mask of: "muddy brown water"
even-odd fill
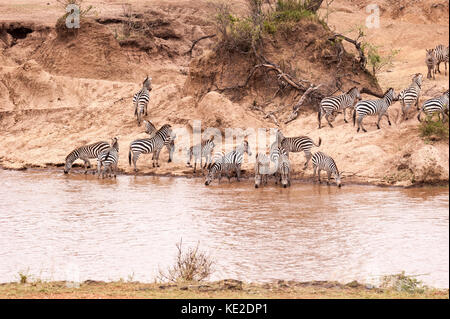
[[[103,180],[77,173],[65,175],[58,171],[12,171],[0,170],[0,282],[18,281],[20,272],[33,279],[52,280],[132,280],[152,282],[160,269],[165,269],[172,264],[176,254],[176,243],[182,238],[184,247],[193,247],[199,240],[201,249],[206,250],[215,261],[215,271],[211,279],[233,278],[248,281],[262,282],[280,279],[304,281],[315,280],[337,280],[345,283],[352,280],[377,284],[382,275],[404,271],[431,286],[445,288],[449,287],[449,188],[434,187],[409,189],[346,185],[341,188],[294,182],[291,188],[282,189],[270,183],[268,187],[256,190],[250,181],[216,184],[206,188],[201,179],[136,176],[120,176],[115,180]]]

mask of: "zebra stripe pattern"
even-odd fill
[[[423,75],[420,73],[414,75],[411,85],[406,89],[400,92],[398,98],[401,102],[402,106],[402,113],[405,120],[408,120],[407,114],[413,104],[415,104],[417,108],[419,100],[422,83],[423,79]]]
[[[434,49],[426,49],[426,59],[425,61],[428,69],[427,74],[427,79],[431,79],[431,78],[435,79],[435,75],[437,66],[437,59],[434,52]]]
[[[268,175],[270,172],[270,161],[269,156],[264,153],[259,153],[256,155],[255,172],[255,188],[257,188],[263,183],[265,186],[267,183]]]
[[[286,187],[291,185],[290,178],[291,168],[289,159],[287,155],[282,154],[280,157],[278,169],[278,174],[280,183],[283,188],[287,188]]]
[[[149,121],[145,120],[144,119],[145,133],[146,133],[151,136],[157,131],[156,127]]]
[[[441,73],[439,67],[441,62],[444,62],[445,68],[445,77],[447,74],[447,64],[449,61],[449,46],[445,47],[444,45],[440,44],[434,49],[434,55],[436,59],[436,71],[440,73]]]
[[[98,177],[100,177],[100,172],[103,179],[106,175],[107,171],[109,172],[109,177],[111,177],[111,174],[114,173],[114,177],[116,177],[117,166],[118,164],[119,156],[118,152],[119,152],[118,138],[114,137],[112,140],[111,146],[106,150],[100,153],[98,157],[98,162],[97,166],[98,172]],[[103,164],[103,172],[101,172],[101,168]]]
[[[208,173],[206,178],[205,185],[207,186],[211,184],[215,177],[218,177],[218,180],[219,184],[222,176],[223,175],[221,174],[225,172],[225,154],[222,152],[216,152],[213,157],[212,163],[208,169]]]
[[[191,166],[192,157],[194,157],[194,174],[196,171],[197,160],[200,160],[200,166],[202,169],[202,173],[204,168],[211,164],[212,158],[212,153],[215,146],[214,139],[213,135],[210,139],[204,140],[200,143],[196,145],[190,147],[187,154],[188,158],[187,165]],[[205,164],[206,165],[202,166],[202,160],[205,156]]]
[[[231,171],[235,170],[236,174],[237,181],[240,181],[241,170],[241,166],[243,161],[243,156],[246,152],[250,157],[252,154],[248,142],[249,141],[244,140],[241,145],[240,145],[234,150],[225,155],[224,160],[225,169],[229,182],[231,179]]]
[[[363,100],[357,103],[353,115],[353,125],[355,125],[356,117],[358,115],[358,126],[357,131],[358,133],[362,127],[363,132],[367,132],[362,123],[363,118],[370,115],[378,115],[377,128],[380,129],[380,119],[385,115],[387,119],[390,126],[391,124],[387,110],[392,103],[394,99],[394,88],[389,88],[384,94],[383,98],[375,100]]]
[[[97,158],[100,153],[110,147],[109,143],[105,141],[101,141],[99,142],[79,147],[70,152],[65,159],[65,163],[64,174],[68,174],[72,166],[74,161],[78,159],[78,158],[84,160],[85,174],[87,173],[87,168],[91,166],[89,160],[90,159]]]
[[[289,155],[289,152],[299,152],[303,151],[306,157],[306,161],[304,165],[305,170],[307,166],[311,157],[311,150],[313,146],[319,147],[321,144],[321,139],[319,136],[318,144],[315,144],[312,139],[307,136],[292,137],[288,137],[284,138],[280,132],[278,133],[282,136],[280,144],[282,148],[286,151],[287,155]]]
[[[133,95],[133,103],[135,110],[134,114],[137,117],[138,125],[140,125],[142,116],[143,114],[147,115],[147,107],[150,97],[150,92],[152,89],[151,84],[151,80],[152,79],[147,76],[143,83],[143,88]]]
[[[326,170],[328,177],[327,184],[330,184],[331,175],[335,178],[336,183],[338,187],[341,187],[341,176],[336,165],[335,161],[329,156],[321,152],[316,152],[312,157],[312,161],[314,170],[313,175],[314,180],[317,170],[318,178],[318,182],[321,183],[320,176],[321,170]]]
[[[135,172],[137,172],[136,164],[141,154],[146,154],[153,153],[152,164],[153,167],[159,167],[158,161],[160,152],[164,145],[173,144],[174,138],[172,135],[172,130],[170,124],[165,124],[155,133],[153,137],[144,139],[139,139],[134,141],[130,144],[128,157],[129,159],[129,166],[133,160],[133,163]]]
[[[439,97],[431,99],[425,101],[417,117],[420,122],[421,120],[421,112],[425,113],[428,116],[432,117],[434,113],[438,113],[439,120],[440,118],[440,114],[442,114],[442,119],[443,121],[448,120],[449,102],[449,90],[447,90],[444,94]]]
[[[319,129],[321,128],[321,120],[324,115],[330,127],[333,127],[329,118],[331,115],[334,119],[334,114],[342,110],[344,115],[344,123],[349,123],[346,119],[346,108],[354,106],[357,101],[361,100],[360,92],[357,87],[352,87],[347,93],[337,96],[331,97],[327,97],[321,100],[318,113]]]

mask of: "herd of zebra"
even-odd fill
[[[324,116],[330,128],[338,113],[343,113],[345,123],[348,123],[346,116],[346,108],[353,109],[353,125],[357,125],[357,133],[361,130],[367,132],[362,123],[365,116],[378,116],[376,127],[380,130],[380,121],[384,116],[391,126],[388,110],[393,101],[400,101],[403,119],[407,120],[413,105],[419,110],[417,118],[421,122],[421,112],[431,118],[435,113],[443,121],[448,121],[449,115],[449,90],[445,91],[442,95],[426,100],[420,108],[419,101],[423,80],[423,76],[420,72],[413,76],[410,86],[396,95],[393,88],[389,88],[381,98],[373,100],[362,100],[360,90],[356,87],[341,95],[323,98],[320,103],[318,113],[318,128],[322,128],[321,121]],[[333,158],[321,152],[311,153],[312,146],[321,146],[321,138],[316,145],[309,136],[285,137],[279,129],[276,135],[276,140],[270,147],[269,152],[258,152],[255,157],[255,188],[267,183],[268,176],[275,176],[275,184],[279,183],[284,187],[290,186],[292,168],[289,158],[289,152],[304,152],[306,159],[303,169],[306,169],[310,160],[313,164],[313,180],[317,173],[319,183],[321,170],[325,170],[328,175],[327,184],[334,178],[337,186],[341,186],[341,175]],[[139,126],[144,122],[145,131],[150,137],[135,140],[130,144],[128,153],[129,165],[133,164],[135,173],[137,170],[137,162],[141,154],[152,154],[152,167],[159,167],[159,156],[162,149],[166,147],[169,153],[169,162],[172,161],[175,145],[176,136],[173,132],[170,124],[164,124],[159,130],[149,121],[141,119],[147,114],[147,107],[152,89],[151,78],[147,76],[143,82],[142,87],[133,97],[134,112]],[[213,153],[215,145],[213,136],[196,145],[190,147],[187,151],[187,165],[190,166],[193,158],[195,174],[198,161],[203,172],[207,168],[205,185],[209,185],[216,177],[220,183],[222,175],[226,175],[231,181],[231,174],[235,172],[237,181],[240,180],[244,153],[252,155],[249,143],[245,140],[231,152],[227,153],[219,152]],[[89,159],[97,159],[97,168],[98,176],[107,177],[116,176],[119,154],[118,137],[113,137],[110,143],[103,141],[77,148],[67,155],[65,162],[64,174],[69,172],[75,160],[80,159],[84,161],[85,175],[90,165]],[[439,66],[442,61],[445,65],[445,75],[447,75],[447,63],[449,59],[449,46],[438,45],[435,49],[427,50],[427,56],[428,78],[434,77],[436,72],[440,73]]]

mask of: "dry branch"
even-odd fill
[[[323,84],[319,84],[318,86],[315,86],[311,84],[310,86],[304,93],[299,100],[294,106],[292,111],[288,118],[288,120],[284,123],[287,124],[294,120],[298,117],[299,114],[298,113],[301,106],[305,101],[308,96],[314,91],[318,90]]]
[[[334,34],[333,36],[328,39],[335,42],[335,41],[338,37],[354,45],[357,50],[359,53],[359,64],[362,70],[365,70],[367,63],[367,59],[361,46],[362,43],[358,40],[361,36],[361,33],[356,40],[350,38],[341,34]]]
[[[209,35],[203,36],[193,41],[193,42],[190,49],[189,50],[185,52],[185,54],[189,54],[189,57],[192,57],[192,52],[196,44],[202,40],[209,38],[212,38],[216,36],[216,34],[211,34],[213,35]]]

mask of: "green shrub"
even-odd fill
[[[441,120],[435,121],[432,120],[432,116],[428,116],[426,120],[421,123],[419,127],[421,137],[432,140],[436,140],[449,139],[449,126],[448,122],[444,123]]]
[[[275,21],[280,22],[294,21],[297,22],[305,18],[310,18],[315,16],[315,13],[307,10],[303,1],[293,0],[278,0],[276,6],[275,10],[272,14],[272,17]]]
[[[427,287],[423,285],[423,283],[412,276],[407,276],[404,271],[398,274],[383,276],[381,286],[383,288],[388,288],[393,289],[400,292],[415,293],[423,293]]]

